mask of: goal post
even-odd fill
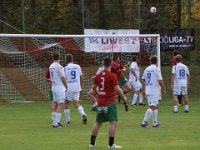
[[[149,63],[149,57],[155,54],[158,58],[158,66],[160,67],[160,34],[142,34],[100,35],[60,35],[38,34],[0,34],[0,80],[1,86],[0,97],[7,101],[28,101],[32,100],[35,101],[48,100],[49,86],[44,77],[45,72],[52,61],[51,55],[56,52],[61,53],[61,65],[65,66],[65,55],[69,53],[73,54],[75,63],[79,64],[82,68],[84,76],[84,85],[82,95],[87,95],[88,90],[91,88],[91,76],[95,75],[97,69],[101,64],[103,59],[108,56],[112,57],[113,53],[118,53],[120,56],[122,61],[128,68],[130,64],[132,55],[138,55],[140,67],[144,69]],[[129,77],[127,73],[125,77]]]

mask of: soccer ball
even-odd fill
[[[156,7],[151,7],[150,9],[150,13],[156,13],[157,11]]]

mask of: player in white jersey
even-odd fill
[[[66,123],[69,124],[71,120],[70,119],[70,110],[69,108],[70,102],[74,101],[73,102],[75,107],[79,112],[81,115],[83,120],[83,124],[85,124],[87,123],[87,119],[86,114],[84,111],[83,107],[80,104],[79,106],[79,102],[81,87],[83,84],[83,76],[81,68],[79,65],[73,63],[73,55],[71,54],[67,54],[66,57],[67,66],[64,67],[65,77],[67,79],[68,87],[66,91],[66,94],[65,109],[64,111],[66,119]]]
[[[152,116],[153,122],[153,127],[161,127],[157,120],[158,110],[158,99],[160,98],[161,92],[161,87],[163,91],[163,94],[166,94],[166,90],[162,77],[160,69],[157,66],[157,57],[155,56],[150,57],[151,65],[145,69],[145,70],[142,77],[142,90],[146,95],[149,107],[146,112],[143,120],[140,127],[147,128],[149,127],[147,123],[150,117]]]
[[[177,54],[176,59],[177,64],[173,66],[172,70],[171,87],[173,91],[173,99],[174,105],[173,112],[176,113],[178,112],[178,101],[177,96],[181,94],[182,94],[184,100],[185,106],[185,112],[189,112],[188,103],[188,96],[187,87],[189,83],[190,76],[188,67],[182,63],[182,56]]]
[[[57,104],[55,110],[55,112],[52,112],[53,126],[53,127],[58,128],[63,126],[60,123],[61,115],[61,111],[62,111],[65,100],[65,91],[67,87],[67,83],[65,79],[65,76],[63,67],[59,64],[60,62],[60,55],[58,53],[54,53],[56,54],[53,54],[53,58],[54,62],[50,65],[49,69],[50,75],[50,79],[52,84],[53,102]]]
[[[89,98],[90,97],[93,102],[93,104],[92,111],[96,111],[97,105],[97,96],[91,88],[89,92],[88,93]],[[106,68],[102,65],[103,66],[100,66],[97,70],[96,75],[98,74]],[[92,80],[96,77],[95,76],[92,76],[91,78]]]
[[[134,54],[134,56],[132,56],[132,62],[129,68],[129,81],[131,85],[135,91],[135,93],[134,93],[131,105],[134,106],[138,105],[137,104],[136,101],[137,103],[137,99],[139,95],[139,105],[140,105],[144,106],[145,104],[143,102],[142,88],[142,84],[140,82],[140,72],[137,62],[137,58]]]

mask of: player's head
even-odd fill
[[[113,60],[109,57],[106,57],[104,60],[104,65],[107,69],[107,67],[111,67],[112,61]]]
[[[56,61],[60,61],[60,54],[58,53],[54,53],[53,56],[53,60]]]
[[[156,66],[157,62],[157,56],[154,55],[150,57],[150,60],[151,64],[155,64]]]
[[[72,63],[73,61],[73,55],[71,54],[67,54],[66,57],[66,61],[67,65],[68,63]]]
[[[174,50],[173,52],[173,56],[176,56],[180,54],[181,53],[177,50]]]
[[[118,54],[114,54],[113,57],[113,61],[118,62],[116,61],[120,61],[120,58]]]
[[[132,56],[132,61],[135,62],[137,61],[137,56],[135,55]]]
[[[182,56],[180,55],[176,55],[176,62],[179,63],[182,61]]]

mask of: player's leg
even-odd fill
[[[95,94],[92,89],[88,92],[88,98],[89,96],[93,103],[93,106],[92,111],[96,111],[97,103],[97,99]]]
[[[183,87],[182,90],[183,95],[184,93],[183,97],[185,106],[185,112],[189,112],[189,107],[188,102],[189,102],[187,90],[187,87]]]
[[[173,94],[173,112],[176,113],[178,112],[178,97],[176,96],[180,95],[181,91],[181,87],[175,86],[174,85]]]
[[[86,124],[87,123],[87,119],[86,114],[82,106],[79,104],[80,92],[73,92],[73,98],[72,96],[74,104],[74,105],[77,110],[78,110],[81,115],[83,120],[83,124]]]
[[[70,103],[72,100],[72,92],[66,92],[66,96],[65,94],[66,97],[64,109],[66,123],[69,124],[70,124],[71,120],[70,115]]]
[[[53,102],[57,104],[54,105],[56,106],[53,118],[53,127],[58,128],[63,126],[60,124],[61,112],[63,109],[64,101],[65,93],[65,89],[59,88],[54,88],[53,90],[52,88],[53,96]]]
[[[147,121],[148,123],[149,118],[152,116],[153,112],[153,111],[155,108],[155,106],[153,104],[154,100],[154,96],[152,95],[147,95],[147,99],[149,107],[146,112],[143,120],[141,124],[141,127],[146,128],[148,128],[149,127]]]
[[[134,95],[133,93],[133,98],[131,104],[131,106],[136,106],[137,104],[137,100],[140,92],[139,91],[135,91]]]
[[[98,134],[99,130],[102,125],[102,122],[96,122],[93,126],[92,128],[90,142],[89,147],[95,147],[95,144],[96,138]]]
[[[182,100],[183,98],[182,94],[177,96],[178,97],[179,105],[182,106],[183,106]]]
[[[132,88],[129,82],[124,78],[123,81],[124,79],[122,86],[123,93],[125,94],[131,91],[132,89]]]
[[[139,95],[139,105],[143,106],[147,105],[144,103],[143,93],[142,95],[142,90],[140,88]]]
[[[161,127],[161,126],[158,122],[158,118],[157,120],[158,114],[158,100],[160,96],[158,95],[154,95],[154,99],[152,104],[152,108],[153,112],[152,115],[153,127]]]
[[[118,117],[116,105],[115,104],[112,104],[108,105],[108,118],[107,116],[109,123],[109,129],[108,133],[109,137],[108,147],[111,148],[123,148],[120,146],[116,145],[114,141],[115,137],[116,130],[117,126]]]

